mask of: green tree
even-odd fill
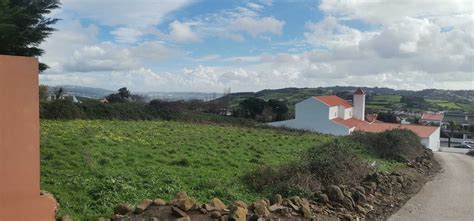
[[[50,26],[54,25],[59,19],[44,17],[53,10],[59,7],[60,3],[59,0],[0,0],[0,54],[27,56],[38,56],[42,55],[44,51],[39,48],[40,43],[44,41],[55,29]],[[40,72],[48,68],[47,64],[40,63]]]
[[[289,110],[287,106],[284,102],[274,99],[270,99],[267,103],[272,109],[273,113],[275,113],[276,117],[275,121],[276,120],[283,120],[288,112]]]
[[[123,87],[118,90],[118,93],[111,94],[106,97],[107,100],[112,103],[122,103],[130,101],[131,93],[126,87]]]
[[[250,97],[252,98],[248,98],[239,103],[239,106],[242,113],[245,117],[250,117],[254,119],[255,119],[256,115],[258,115],[262,113],[265,107],[266,103],[264,100],[258,98]]]

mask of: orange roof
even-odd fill
[[[421,119],[424,120],[439,121],[443,120],[444,116],[444,114],[440,114],[430,113],[425,112],[424,114],[423,112]]]
[[[331,120],[337,123],[345,126],[349,128],[350,128],[363,124],[368,124],[368,122],[353,118],[346,119],[346,120],[340,118],[336,118]]]
[[[398,129],[407,129],[412,131],[418,135],[420,137],[421,137],[425,138],[430,136],[435,131],[440,127],[433,126],[415,125],[396,124],[392,123],[380,123],[374,122],[376,123],[366,124],[361,124],[357,125],[356,130],[360,131],[369,132],[382,132],[387,130]]]
[[[314,98],[322,102],[328,106],[332,107],[333,106],[338,106],[340,105],[346,108],[348,108],[352,107],[352,104],[349,102],[337,96],[333,95],[328,95],[330,96],[315,96]]]
[[[359,87],[355,92],[354,94],[360,94],[365,95],[365,92]]]

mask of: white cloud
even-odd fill
[[[188,0],[162,0],[158,1],[154,0],[140,0],[128,1],[106,0],[62,0],[63,12],[66,13],[72,13],[78,18],[90,19],[102,25],[111,26],[122,26],[143,28],[158,24],[170,13],[186,6],[194,1]]]
[[[177,20],[175,20],[169,24],[170,28],[169,39],[178,42],[182,42],[187,43],[192,42],[196,42],[200,40],[196,33],[193,32],[189,23],[183,23]]]
[[[472,1],[468,0],[401,0],[397,1],[389,0],[322,0],[319,6],[319,9],[328,14],[336,16],[342,19],[360,19],[367,22],[378,24],[385,24],[403,19],[407,17],[418,18],[452,16],[463,14],[469,14],[473,12]]]
[[[255,37],[261,34],[265,33],[269,33],[279,35],[282,33],[282,30],[285,23],[284,21],[281,21],[272,17],[257,18],[249,17],[243,17],[235,20],[233,24],[236,30],[244,31]]]
[[[249,3],[244,7],[238,7],[231,9],[222,10],[214,13],[199,15],[184,21],[178,21],[176,20],[170,23],[170,30],[169,34],[164,34],[158,31],[158,35],[166,39],[170,39],[179,42],[195,42],[210,37],[217,37],[231,40],[241,42],[245,40],[244,33],[246,33],[253,37],[257,37],[268,38],[269,35],[278,35],[282,34],[283,28],[286,22],[271,16],[261,16],[261,11],[263,11],[265,6],[253,3]]]
[[[41,46],[47,52],[39,59],[52,67],[45,72],[45,74],[56,74],[81,72],[122,71],[127,71],[140,68],[148,62],[156,63],[182,54],[180,51],[165,45],[163,42],[155,41],[151,41],[143,42],[135,46],[125,45],[119,45],[112,42],[100,41],[97,38],[99,31],[97,27],[93,25],[84,27],[76,20],[71,22],[63,22],[57,27],[58,31],[54,32]]]
[[[143,34],[141,31],[134,29],[130,28],[120,27],[111,32],[111,34],[115,36],[116,41],[120,43],[128,43],[132,44],[138,41],[140,36],[144,35]]]

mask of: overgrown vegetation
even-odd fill
[[[321,142],[304,151],[300,152],[298,159],[276,168],[274,167],[263,166],[247,174],[245,178],[251,188],[257,191],[263,192],[269,195],[277,193],[289,195],[297,194],[309,196],[316,191],[320,190],[322,186],[326,186],[332,184],[348,184],[360,182],[369,174],[375,170],[380,171],[392,171],[403,166],[409,160],[415,160],[415,158],[423,155],[426,150],[421,144],[418,137],[413,132],[406,130],[396,129],[380,133],[357,133],[353,135],[331,139],[325,142]]]
[[[474,150],[471,150],[467,152],[466,155],[473,156],[474,158]]]
[[[389,160],[394,160],[400,162],[407,162],[414,159],[419,156],[424,152],[425,148],[421,143],[419,137],[413,132],[409,130],[403,129],[395,129],[377,133],[355,133],[348,137],[350,139],[360,143],[366,147],[372,152],[381,158]]]

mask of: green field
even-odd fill
[[[160,198],[169,199],[178,191],[187,191],[190,195],[206,202],[213,196],[219,197],[227,201],[238,199],[250,201],[262,196],[249,190],[241,178],[244,173],[260,165],[278,165],[295,159],[298,152],[330,137],[306,133],[285,132],[280,130],[243,128],[227,126],[216,126],[163,121],[151,122],[117,121],[56,121],[42,120],[41,125],[41,188],[53,193],[60,204],[60,214],[70,214],[75,218],[83,220],[103,215],[111,215],[113,206],[121,202],[128,202],[134,204],[146,198]]]
[[[168,200],[178,191],[185,191],[202,202],[206,202],[212,197],[218,197],[228,203],[237,199],[249,202],[260,198],[269,196],[251,190],[245,183],[243,175],[263,165],[282,165],[298,158],[299,153],[319,142],[330,141],[334,137],[312,133],[294,132],[278,129],[241,127],[222,125],[193,124],[169,121],[119,121],[85,120],[63,121],[41,120],[41,188],[52,193],[60,204],[60,214],[71,214],[75,220],[91,220],[99,216],[110,216],[115,205],[124,202],[135,204],[146,198],[162,198]],[[400,164],[377,159],[371,154],[361,152],[360,155],[368,161],[378,160],[379,170],[391,170]]]

